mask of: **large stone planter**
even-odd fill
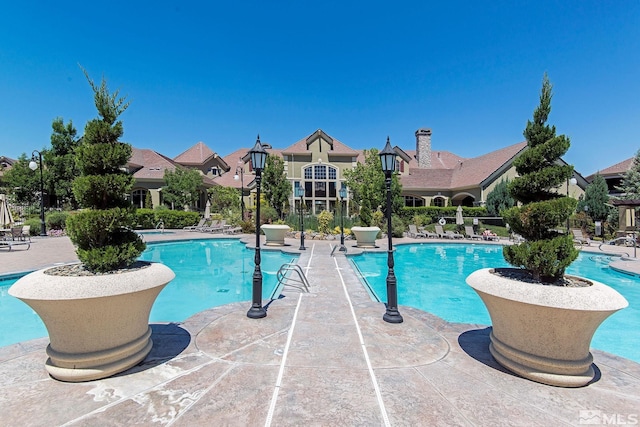
[[[357,247],[366,248],[371,248],[376,247],[375,241],[377,236],[380,231],[380,227],[365,227],[355,226],[351,228],[352,235],[353,233],[357,241]]]
[[[585,385],[594,378],[593,358],[590,352],[590,344],[595,331],[606,318],[615,312],[628,306],[626,299],[615,290],[601,283],[589,280],[593,286],[581,287],[564,287],[527,283],[493,274],[493,269],[486,268],[476,271],[467,277],[466,281],[480,296],[489,312],[493,326],[490,338],[490,352],[499,364],[515,373],[531,380],[555,386],[576,387]]]
[[[260,227],[264,233],[266,238],[265,245],[270,246],[284,246],[285,242],[284,241],[286,234],[290,229],[289,225],[279,224],[264,224]]]
[[[152,348],[151,331],[148,322],[150,311],[156,298],[165,285],[175,277],[174,272],[162,264],[153,263],[143,268],[120,273],[86,276],[57,276],[45,274],[46,269],[37,271],[20,278],[9,290],[9,294],[28,304],[42,319],[48,331],[50,342],[46,351],[49,357],[45,366],[51,376],[62,381],[77,382],[104,378],[126,370],[143,360]]]

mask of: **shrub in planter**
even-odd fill
[[[563,197],[554,190],[567,181],[573,173],[573,166],[562,164],[560,160],[570,146],[569,138],[563,135],[556,136],[555,127],[546,124],[551,108],[551,85],[545,74],[539,105],[534,112],[533,121],[528,121],[524,134],[529,147],[514,162],[518,176],[508,183],[509,194],[522,205],[510,208],[501,213],[514,232],[524,237],[526,241],[518,245],[505,246],[503,252],[505,260],[513,266],[527,269],[532,275],[534,280],[551,283],[563,277],[566,268],[577,258],[578,252],[574,247],[572,237],[556,232],[558,225],[564,223],[575,210],[577,201],[569,197]]]
[[[122,195],[130,193],[133,185],[133,176],[122,170],[133,152],[130,145],[118,141],[123,133],[122,121],[117,120],[119,116],[129,105],[123,98],[118,98],[118,92],[109,95],[104,79],[98,87],[85,73],[94,93],[94,101],[100,117],[88,122],[82,142],[76,152],[76,163],[82,174],[74,180],[73,189],[75,198],[84,209],[67,219],[67,233],[77,248],[77,254],[80,260],[89,271],[106,272],[131,265],[146,247],[140,236],[132,230],[136,224],[135,207]]]

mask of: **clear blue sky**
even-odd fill
[[[109,2],[5,2],[0,20],[0,155],[13,157],[49,146],[52,120],[59,116],[72,121],[81,135],[87,120],[96,117],[92,93],[78,65],[82,65],[96,82],[106,76],[110,90],[118,89],[133,102],[122,116],[125,132],[123,140],[139,148],[151,148],[172,158],[200,140],[223,156],[240,147],[251,147],[259,132],[263,141],[282,149],[320,128],[353,148],[382,148],[389,134],[394,145],[415,149],[415,130],[424,126],[433,129],[432,147],[470,158],[523,140],[522,132],[537,103],[543,74],[546,70],[555,88],[550,123],[573,141],[565,158],[584,176],[633,156],[640,147],[640,8],[639,0],[595,1],[333,1],[251,1],[201,2],[120,0]]]

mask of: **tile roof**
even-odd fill
[[[608,175],[621,175],[628,171],[632,167],[635,157],[630,158],[625,160],[601,170],[593,174],[587,178],[590,182],[592,177],[594,177],[597,173],[603,176]]]
[[[451,185],[454,188],[461,188],[465,187],[476,186],[484,181],[515,157],[527,147],[526,141],[524,141],[486,154],[481,156],[464,160],[459,162],[454,169],[454,173]]]
[[[202,142],[195,143],[196,144],[177,156],[173,160],[176,162],[182,164],[196,165],[200,165],[205,163],[212,157],[216,155],[207,145]]]
[[[132,155],[127,165],[128,166],[134,168],[140,168],[132,175],[137,179],[151,179],[164,180],[164,170],[176,171],[175,170],[177,163],[169,158],[150,149],[141,149],[132,147]]]
[[[132,155],[126,166],[134,169],[140,168],[133,173],[134,179],[147,180],[164,180],[164,176],[165,170],[175,171],[176,167],[181,167],[178,163],[171,159],[150,149],[141,149],[132,147]],[[203,185],[208,186],[218,185],[214,180],[202,174]]]

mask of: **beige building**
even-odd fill
[[[415,132],[415,147],[394,147],[398,155],[397,166],[406,206],[482,206],[492,189],[504,179],[512,179],[517,175],[512,161],[528,147],[524,141],[474,158],[466,158],[444,150],[435,150],[432,146],[432,133],[430,129],[420,129]],[[283,149],[276,149],[266,144],[268,154],[282,157],[287,178],[291,183],[290,207],[298,208],[300,200],[294,196],[296,187],[304,187],[304,203],[309,211],[317,214],[326,209],[333,211],[339,201],[338,190],[346,186],[344,172],[351,169],[364,160],[363,150],[355,150],[320,129]],[[199,142],[172,160],[152,150],[135,149],[128,166],[137,181],[131,198],[136,205],[143,203],[147,191],[151,192],[154,206],[161,203],[161,189],[165,169],[174,170],[178,166],[198,169],[204,176],[200,203],[196,208],[203,209],[206,199],[206,189],[214,185],[243,189],[243,200],[246,207],[251,208],[256,204],[253,195],[254,175],[248,155],[249,148],[240,148],[222,158],[203,143]],[[576,185],[569,182],[557,190],[577,198],[583,194],[588,181],[575,171]]]

